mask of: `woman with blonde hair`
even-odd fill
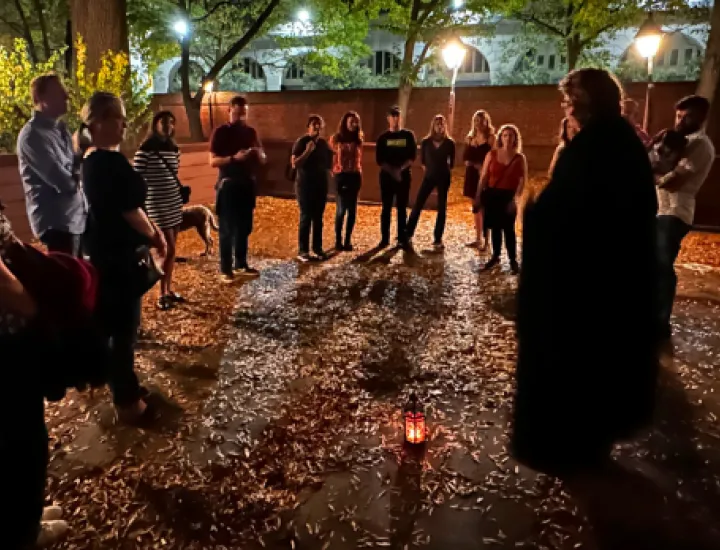
[[[491,230],[492,246],[492,258],[484,265],[484,271],[499,265],[503,239],[503,235],[512,273],[516,274],[520,271],[517,259],[517,251],[515,227],[518,206],[527,178],[527,162],[522,150],[522,140],[518,128],[511,124],[504,124],[497,133],[496,147],[485,158],[481,176],[482,192],[477,194],[485,210],[485,225]]]
[[[443,249],[443,236],[446,222],[447,202],[448,193],[451,181],[451,174],[455,161],[455,141],[449,136],[446,119],[443,115],[439,114],[433,117],[428,134],[421,142],[421,163],[425,172],[425,175],[418,193],[408,222],[406,235],[409,243],[413,236],[422,210],[432,190],[437,189],[437,215],[434,233],[433,247],[437,250]]]
[[[476,232],[476,241],[467,244],[468,247],[476,247],[482,250],[487,250],[488,232],[484,226],[482,205],[476,200],[480,181],[480,175],[485,158],[495,144],[495,129],[492,125],[491,116],[485,110],[479,110],[474,113],[471,122],[471,129],[466,138],[463,159],[466,167],[463,191],[464,196],[468,197],[473,203],[473,209]]]
[[[110,93],[96,92],[88,101],[82,112],[83,124],[80,134],[86,129],[92,144],[86,151],[82,167],[83,181],[89,204],[88,249],[91,261],[98,270],[100,281],[97,310],[100,322],[110,343],[108,374],[114,402],[121,419],[132,424],[148,419],[151,414],[143,397],[143,392],[134,369],[134,349],[140,322],[143,281],[138,281],[137,265],[141,256],[147,257],[148,247],[156,248],[159,256],[165,257],[166,243],[162,233],[147,217],[144,206],[147,191],[145,181],[119,150],[127,126],[124,105],[120,98]]]
[[[570,118],[566,117],[561,121],[559,136],[559,142],[554,152],[548,171],[548,177],[551,177],[558,160],[560,156],[572,140],[579,130],[576,125]]]

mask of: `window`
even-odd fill
[[[244,72],[252,77],[253,79],[258,80],[264,79],[265,77],[264,71],[262,67],[258,62],[251,58],[245,57],[235,64],[234,69]]]
[[[379,76],[397,71],[400,67],[400,60],[393,53],[386,51],[376,51],[373,57],[372,57],[367,61],[367,65],[372,71],[374,75]]]
[[[554,70],[555,68],[556,56],[553,54],[548,56],[548,69],[550,70]]]
[[[304,77],[304,69],[295,62],[291,62],[286,70],[285,75],[285,80],[302,80]]]
[[[560,58],[560,64],[561,66],[565,66],[567,63],[567,58],[565,55],[561,55]]]
[[[665,52],[658,54],[655,59],[655,65],[659,67],[660,67],[664,66],[665,62]]]
[[[684,64],[687,64],[691,62],[693,57],[693,49],[691,48],[687,48],[689,49],[685,49],[684,56]]]
[[[458,70],[459,73],[472,74],[486,74],[490,72],[489,65],[485,57],[481,52],[474,48],[469,48],[464,58],[462,66]]]
[[[674,48],[671,52],[669,65],[672,66],[677,66],[678,64],[679,54],[679,50]]]
[[[543,66],[544,62],[544,57],[543,55],[539,55],[537,59],[537,62],[538,66]]]

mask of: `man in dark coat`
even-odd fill
[[[572,71],[560,84],[565,112],[581,130],[563,151],[546,188],[535,203],[527,208],[523,232],[523,264],[518,293],[518,329],[519,351],[511,449],[518,460],[535,469],[552,474],[562,474],[597,465],[607,459],[614,443],[647,424],[651,420],[658,369],[657,336],[655,328],[657,275],[655,218],[657,206],[653,175],[646,152],[634,129],[621,115],[622,87],[609,73],[594,68]]]

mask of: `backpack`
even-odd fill
[[[33,352],[42,370],[38,378],[47,399],[53,401],[62,399],[68,388],[84,389],[104,385],[107,381],[107,367],[109,352],[108,341],[95,317],[99,280],[97,270],[87,261],[62,253],[46,253],[26,243],[15,241],[6,246],[3,257],[7,266],[34,299],[38,308],[38,313],[31,326],[32,336],[37,342],[37,349],[28,351]]]

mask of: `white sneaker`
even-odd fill
[[[53,505],[54,506],[48,506],[43,509],[42,521],[53,521],[61,519],[63,515],[63,511],[61,507]]]
[[[51,521],[45,521],[41,522],[40,532],[36,541],[36,547],[41,548],[47,548],[55,544],[65,537],[69,530],[69,525],[66,521],[60,520],[55,520]]]

